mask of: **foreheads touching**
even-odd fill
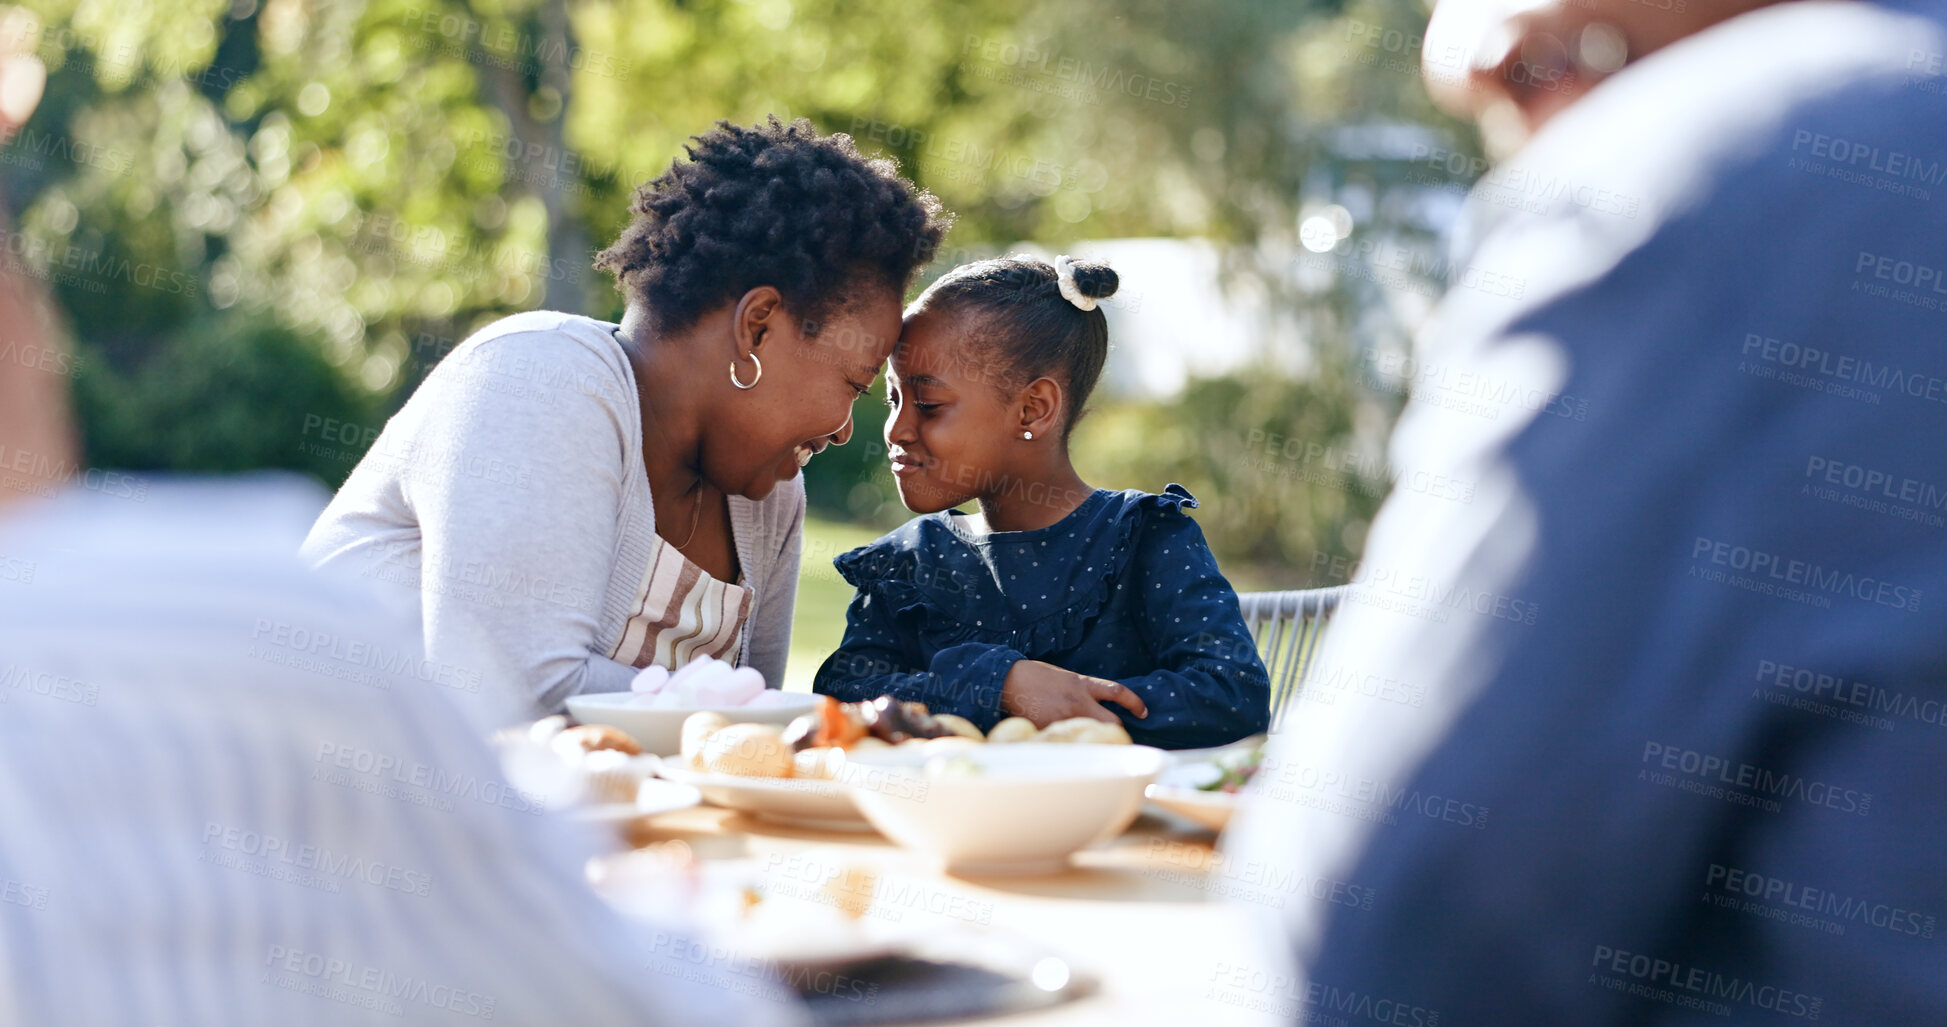
[[[887,387],[915,394],[931,389],[965,390],[981,387],[998,391],[1006,399],[1045,378],[1054,385],[1063,405],[1059,429],[1064,439],[1071,432],[1102,372],[1108,349],[1107,322],[1096,302],[1116,293],[1118,275],[1103,262],[1068,262],[1071,278],[1065,284],[1057,267],[1035,257],[1017,256],[983,261],[957,267],[933,283],[907,311],[904,332],[893,356]]]

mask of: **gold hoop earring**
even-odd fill
[[[756,373],[748,384],[738,378],[736,365],[737,361],[733,360],[729,366],[729,372],[731,380],[736,387],[741,390],[747,390],[754,387],[761,379],[763,371],[761,363],[756,354],[752,352],[749,356],[756,368]]]

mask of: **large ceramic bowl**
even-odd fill
[[[633,693],[611,692],[579,695],[568,698],[566,704],[569,713],[582,723],[611,725],[629,734],[647,752],[661,757],[680,754],[682,724],[690,716],[699,712],[716,712],[732,723],[757,723],[784,726],[797,717],[815,709],[821,697],[813,694],[793,695],[803,701],[778,705],[731,707],[682,707],[670,709],[651,709],[627,705]]]
[[[950,872],[973,875],[1059,872],[1073,852],[1120,834],[1138,814],[1146,787],[1169,762],[1164,752],[1144,746],[1043,743],[971,745],[944,753],[909,746],[853,754],[841,775],[865,819],[895,842],[934,858]]]

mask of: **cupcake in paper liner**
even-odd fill
[[[617,750],[597,750],[583,755],[577,768],[581,784],[579,801],[585,804],[634,803],[641,783],[654,777],[659,761],[653,756],[627,754]]]

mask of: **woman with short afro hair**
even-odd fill
[[[850,439],[852,402],[867,391],[898,338],[904,292],[938,248],[949,220],[938,201],[900,176],[891,161],[864,159],[845,134],[822,136],[805,119],[785,124],[774,118],[750,128],[720,122],[635,196],[632,222],[595,265],[613,273],[628,302],[620,325],[569,313],[531,312],[504,318],[475,333],[439,364],[382,433],[311,531],[303,549],[311,561],[397,584],[418,609],[433,674],[489,696],[482,718],[496,723],[553,712],[572,694],[625,689],[641,667],[675,668],[702,654],[757,668],[773,688],[782,684],[798,571],[805,500],[800,470],[819,451]]]

